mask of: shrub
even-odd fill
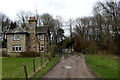
[[[8,55],[6,51],[2,51],[2,57],[8,57]]]
[[[50,57],[55,57],[56,54],[59,53],[59,50],[57,46],[56,45],[52,45],[50,48],[49,53],[50,51]]]
[[[107,51],[108,54],[115,54],[120,55],[120,54],[119,50],[120,52],[119,48],[119,44],[118,43],[113,41],[113,42],[110,43],[106,51]]]
[[[8,57],[7,51],[3,50],[2,51],[2,57]]]
[[[22,57],[39,57],[40,55],[40,53],[33,51],[30,51],[26,52],[21,52],[20,55]]]
[[[75,35],[74,40],[75,38],[75,43],[74,50],[80,52],[82,48],[81,37],[77,35]]]
[[[43,52],[42,51],[42,56],[43,56],[46,57],[44,56],[49,57],[49,53]]]
[[[99,47],[95,41],[93,40],[92,39],[89,43],[88,48],[89,49],[85,51],[90,54],[95,54],[97,51],[98,53]]]

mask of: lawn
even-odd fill
[[[26,65],[28,73],[28,75],[32,74],[34,72],[33,65],[33,58],[24,58],[12,57],[6,58],[8,57],[4,57],[3,59],[2,57],[2,78],[25,78],[24,65]],[[35,58],[35,64],[36,68],[40,67],[41,59],[39,58]],[[45,59],[43,59],[43,65],[45,63]]]
[[[54,67],[53,66],[57,63],[60,58],[59,54],[58,56],[57,56],[53,58],[52,58],[50,63],[48,63],[48,65],[39,72],[33,77],[35,79],[33,80],[38,80],[38,79],[43,77],[47,72],[49,72],[50,69]]]
[[[92,69],[99,77],[104,78],[118,78],[118,57],[116,56],[108,55],[110,56],[106,55],[85,55],[86,59],[86,61],[89,67],[92,68]]]

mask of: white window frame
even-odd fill
[[[12,45],[12,52],[17,52],[22,52],[22,48],[21,45]],[[13,47],[14,47],[14,51],[13,51]],[[17,51],[16,50],[17,47]],[[21,47],[21,51],[20,49]]]
[[[44,35],[41,35],[41,40],[44,40]]]
[[[20,37],[18,33],[17,36],[17,40],[20,40]]]
[[[19,48],[19,50],[17,51],[21,52],[22,49],[20,44],[18,48]],[[20,49],[21,48],[21,50]]]
[[[14,40],[16,40],[16,34],[14,34]]]
[[[20,50],[17,49],[17,51],[16,50],[17,47],[18,48],[18,46],[19,45],[16,45],[15,50],[16,53],[17,52]]]
[[[44,51],[44,47],[45,46],[41,45],[41,52],[45,52]],[[42,50],[43,47],[43,51]]]
[[[12,45],[12,52],[16,52],[15,51],[15,45]],[[14,47],[14,51],[13,50]]]

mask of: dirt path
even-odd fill
[[[89,69],[86,64],[85,62],[84,55],[79,56],[75,55],[73,56],[71,56],[65,59],[64,57],[61,58],[59,63],[50,71],[43,77],[45,78],[96,78],[89,70]],[[67,68],[65,68],[66,65]]]

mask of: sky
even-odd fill
[[[8,16],[9,16],[10,19],[15,20],[17,16],[16,15],[20,10],[29,11],[35,12],[36,8],[37,10],[37,12],[38,14],[49,13],[54,17],[58,15],[63,17],[65,19],[74,18],[74,19],[78,17],[88,16],[92,15],[92,11],[93,7],[98,0],[0,0],[0,12],[2,12],[6,14]]]
[[[0,0],[0,12],[1,12],[7,15],[10,19],[14,21],[15,20],[17,19],[17,13],[18,13],[22,10],[28,12],[26,11],[31,11],[35,13],[37,8],[37,13],[40,15],[44,13],[48,13],[52,15],[53,17],[60,16],[66,21],[66,20],[70,18],[75,19],[79,17],[90,16],[92,15],[93,7],[95,6],[96,2],[101,1],[103,1],[101,0]],[[67,31],[64,33],[66,34],[69,32]],[[106,0],[103,0],[104,1]]]

